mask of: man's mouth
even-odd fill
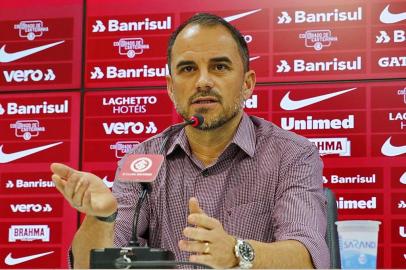
[[[209,104],[216,103],[219,101],[216,98],[212,97],[199,97],[201,98],[197,98],[192,101],[192,104]]]

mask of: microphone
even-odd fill
[[[194,114],[191,118],[185,121],[184,123],[185,127],[187,125],[191,125],[191,126],[196,128],[201,126],[204,122],[204,117],[200,114]]]

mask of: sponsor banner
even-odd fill
[[[406,168],[404,167],[394,167],[392,168],[391,169],[391,187],[394,188],[398,188],[405,189],[406,187]]]
[[[53,246],[48,247],[44,246],[40,247],[34,247],[36,246],[27,248],[15,247],[0,248],[0,268],[9,269],[31,269],[60,268],[62,267],[61,262],[61,249]]]
[[[366,157],[366,147],[365,142],[367,137],[363,135],[343,135],[341,136],[330,137],[320,136],[306,136],[309,140],[315,144],[319,151],[319,153],[323,158],[338,157]]]
[[[33,197],[29,198],[0,198],[0,211],[3,217],[11,219],[16,218],[45,218],[62,217],[63,213],[63,198],[54,198],[50,197],[46,198],[38,198]]]
[[[384,27],[380,26],[371,28],[373,40],[372,43],[372,49],[403,49],[406,41],[406,32],[403,27],[399,26],[391,26],[389,25]]]
[[[372,152],[372,156],[387,157],[406,157],[406,138],[404,134],[390,134],[386,135],[372,135],[372,146],[371,148]]]
[[[84,108],[86,117],[114,116],[115,115],[119,116],[128,115],[154,115],[161,114],[164,112],[171,114],[174,108],[165,88],[165,90],[143,90],[121,91],[107,91],[89,92],[85,93],[85,103]]]
[[[399,51],[380,51],[371,53],[372,60],[371,65],[371,69],[373,73],[389,73],[393,72],[397,73],[404,74],[406,67],[406,54],[403,49]]]
[[[371,111],[372,119],[372,132],[406,132],[406,105],[405,109],[382,111]]]
[[[392,193],[391,196],[391,213],[397,215],[395,214],[401,215],[405,215],[406,213],[406,196],[403,191],[403,193]]]
[[[232,24],[238,29],[243,32],[254,30],[269,30],[269,17],[270,13],[268,9],[264,8],[250,8],[246,9],[228,11],[224,11],[220,10],[210,11],[210,13],[213,13],[223,18]],[[188,13],[180,13],[181,22],[186,21],[190,17],[197,13],[195,12],[190,12]]]
[[[73,100],[72,95],[51,95],[47,94],[42,96],[38,94],[34,96],[32,95],[4,95],[0,97],[0,116],[4,119],[13,119],[22,117],[23,118],[33,119],[49,117],[62,117],[71,116],[71,112],[75,108],[79,109],[78,99],[72,104]],[[76,94],[75,93],[76,98],[80,97]]]
[[[7,141],[18,141],[22,142],[26,141],[45,140],[65,140],[70,138],[70,132],[71,134],[70,126],[69,119],[58,118],[60,119],[25,119],[0,121],[0,128],[3,132],[0,135],[0,139]],[[65,123],[64,124],[64,131],[65,132],[61,133],[61,122]]]
[[[324,185],[334,190],[341,189],[346,189],[350,190],[358,188],[359,189],[379,189],[383,188],[383,168],[371,168],[373,167],[360,168],[324,168],[323,175]]]
[[[33,65],[21,65],[2,67],[2,71],[0,75],[0,87],[4,86],[8,86],[12,87],[17,86],[44,85],[67,84],[72,81],[72,74],[67,71],[72,69],[72,64],[35,64]]]
[[[96,16],[88,17],[87,22],[87,38],[98,37],[105,37],[110,36],[121,37],[127,35],[136,35],[159,34],[166,34],[168,35],[175,29],[174,24],[174,13],[167,13],[165,14],[137,14],[121,16]]]
[[[166,51],[169,36],[157,36],[135,35],[131,35],[127,36],[123,35],[120,37],[101,39],[89,39],[87,42],[86,59],[87,61],[98,60],[103,60],[105,59],[111,61],[112,59],[132,61],[137,59],[155,57],[166,58],[166,54],[162,53]]]
[[[42,40],[51,39],[70,39],[73,35],[73,18],[38,18],[27,20],[20,20],[0,21],[0,27],[2,30],[2,35],[0,38],[0,42],[9,41],[31,41],[29,44],[33,44],[32,41]],[[51,31],[57,29],[59,31]]]
[[[336,198],[338,211],[340,216],[351,215],[372,215],[374,216],[383,214],[383,195],[381,192],[361,193],[344,193],[335,191]]]
[[[364,86],[343,84],[335,86],[311,85],[300,85],[302,86],[295,85],[284,87],[274,87],[272,90],[273,103],[272,101],[272,111],[328,111],[366,109],[366,87]]]
[[[115,164],[120,159],[134,147],[149,137],[146,136],[135,139],[121,140],[102,140],[104,141],[96,140],[85,140],[83,148],[83,162],[111,162]]]
[[[136,59],[134,60],[121,63],[113,62],[97,63],[87,63],[85,79],[87,87],[106,87],[110,85],[115,87],[124,86],[130,86],[139,85],[148,86],[165,85],[165,76],[169,74],[169,70],[166,64],[166,59],[156,60],[146,60],[140,61]]]
[[[302,135],[314,134],[317,135],[323,132],[323,134],[341,134],[362,133],[366,132],[366,112],[353,112],[349,113],[341,112],[305,112],[273,113],[272,116],[273,122],[277,125],[286,130],[290,130]]]
[[[406,268],[406,246],[403,246],[399,247],[392,247],[391,250],[391,268],[395,268],[402,269]]]
[[[291,7],[287,8],[277,8],[273,9],[274,17],[273,29],[292,29],[297,28],[320,27],[320,26],[327,27],[347,26],[350,27],[364,26],[366,21],[366,4],[356,3],[354,4],[343,5],[339,4],[320,5],[301,7],[299,5],[295,8]]]
[[[0,194],[14,195],[15,194],[21,195],[44,194],[59,194],[53,182],[50,177],[50,171],[36,172],[16,172],[0,173]]]
[[[269,87],[262,87],[260,86],[255,88],[253,93],[251,97],[244,101],[244,111],[250,114],[254,114],[258,112],[263,112],[267,114],[270,109],[269,104],[270,106],[270,91]]]
[[[244,38],[247,43],[251,57],[257,54],[269,54],[270,42],[270,34],[267,30],[267,32],[259,32],[247,31],[245,32],[241,32],[244,37]]]
[[[43,223],[29,221],[24,223],[20,222],[0,222],[0,244],[28,244],[33,245],[56,244],[61,244],[62,227],[60,222],[41,222]]]
[[[406,11],[406,3],[402,1],[383,1],[381,4],[378,0],[372,7],[372,24],[379,24],[383,26],[401,25],[406,23],[406,16],[404,12]]]
[[[19,41],[13,42],[7,42],[4,46],[3,44],[3,49],[0,54],[0,64],[3,64],[5,66],[10,67],[10,65],[17,65],[23,63],[25,64],[35,62],[43,62],[47,63],[55,61],[67,61],[72,60],[73,54],[72,56],[73,41],[61,39],[62,40],[50,41],[41,41],[23,42]]]
[[[391,242],[395,244],[395,243],[402,244],[406,244],[406,220],[402,219],[393,219],[391,223],[392,224],[391,229]]]
[[[24,143],[18,142],[8,142],[1,144],[0,153],[0,165],[5,164],[30,163],[54,162],[56,156],[59,162],[69,162],[71,159],[71,142],[64,141],[60,141],[56,140],[51,142],[37,142],[25,141]]]
[[[402,108],[402,109],[406,108],[406,84],[402,85],[384,86],[371,86],[371,103],[372,109],[376,109],[387,108],[385,109]]]
[[[90,119],[85,119],[84,127],[91,127],[84,130],[84,139],[111,139],[116,138],[120,140],[124,139],[129,140],[138,140],[141,138],[150,137],[159,133],[172,124],[172,116],[165,116],[153,117],[141,116],[136,118],[132,117],[124,117],[120,118],[114,117],[98,119],[88,118]]]
[[[255,71],[257,78],[257,82],[270,82],[268,81],[273,80],[270,76],[270,57],[266,55],[251,54],[249,61],[250,69],[252,69]]]
[[[273,53],[295,53],[308,52],[320,55],[320,53],[338,50],[357,50],[361,51],[365,50],[366,44],[366,32],[364,27],[340,28],[322,28],[317,29],[311,28],[294,30],[290,29],[275,31],[273,41]],[[354,36],[357,36],[357,40],[354,40]]]
[[[111,189],[113,187],[115,178],[115,170],[90,170],[88,171],[96,175],[101,178],[103,182],[107,187]]]
[[[303,76],[303,78],[307,76],[322,75],[343,75],[352,74],[350,75],[359,74],[364,74],[366,71],[365,53],[347,52],[338,52],[333,54],[329,53],[323,54],[318,54],[317,57],[311,54],[301,55],[300,57],[293,55],[274,55],[273,58],[274,65],[273,72],[273,76],[278,77],[284,77]],[[294,79],[291,78],[287,80]]]

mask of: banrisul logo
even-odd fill
[[[161,20],[157,20],[147,17],[142,20],[132,21],[122,21],[115,19],[111,19],[104,23],[102,20],[96,20],[92,27],[92,33],[103,32],[129,32],[144,31],[148,31],[163,30],[172,29],[172,17],[168,15],[165,19]]]
[[[336,8],[330,11],[322,12],[313,12],[302,10],[296,10],[295,12],[281,11],[279,16],[277,18],[277,24],[289,24],[296,23],[294,24],[313,23],[340,22],[351,21],[361,21],[363,18],[363,11],[362,7],[358,7],[354,10],[348,10]]]

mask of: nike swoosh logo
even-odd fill
[[[229,22],[239,19],[243,17],[245,17],[254,13],[261,11],[261,9],[257,9],[252,11],[247,12],[234,15],[222,18],[226,21]]]
[[[402,184],[406,184],[406,173],[405,171],[401,177],[400,176],[400,181]]]
[[[381,151],[383,155],[388,156],[396,156],[401,155],[406,153],[406,145],[402,146],[393,146],[390,141],[391,141],[391,137],[389,137],[382,146]]]
[[[102,179],[104,184],[109,188],[111,188],[113,186],[114,182],[115,181],[110,181],[106,178],[109,178],[106,176]]]
[[[399,14],[391,13],[389,10],[389,5],[390,7],[389,3],[381,13],[380,16],[380,21],[383,23],[390,24],[399,22],[406,19],[406,12],[398,13]]]
[[[354,90],[358,88],[351,88],[349,89],[348,89],[332,93],[322,95],[310,98],[299,100],[294,100],[290,99],[290,91],[287,93],[285,95],[282,99],[280,103],[280,107],[285,110],[294,110],[298,109],[317,103],[337,96]]]
[[[17,258],[13,258],[10,252],[9,254],[8,254],[4,261],[5,263],[6,264],[11,266],[23,263],[31,260],[45,256],[54,252],[55,251],[49,251],[51,252],[47,252],[33,255]]]
[[[8,63],[22,58],[33,54],[47,49],[63,43],[65,41],[60,41],[58,42],[57,42],[29,49],[17,52],[11,53],[7,53],[5,50],[6,45],[3,45],[0,50],[0,63]]]
[[[55,143],[43,146],[33,148],[9,154],[3,152],[3,145],[0,146],[0,164],[3,163],[7,163],[24,157],[47,149],[58,145],[64,143],[62,142],[57,142],[59,143]]]

